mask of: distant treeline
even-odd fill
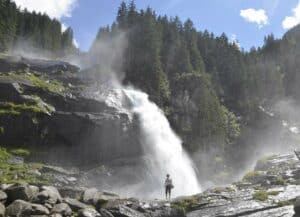
[[[253,144],[245,144],[248,139],[242,139],[243,133],[250,128],[255,129],[255,124],[258,119],[259,105],[272,103],[284,97],[290,97],[300,102],[300,87],[300,27],[297,26],[286,33],[282,39],[275,39],[273,35],[266,36],[262,48],[253,48],[248,52],[243,51],[236,42],[232,41],[224,34],[217,36],[207,31],[197,31],[190,19],[183,22],[177,17],[158,16],[150,7],[145,10],[138,10],[133,0],[129,4],[122,2],[119,8],[115,22],[111,25],[100,29],[91,48],[90,53],[97,51],[106,52],[109,48],[111,57],[118,50],[115,44],[110,48],[104,46],[108,41],[121,33],[126,35],[125,40],[125,50],[114,71],[126,74],[123,83],[133,85],[148,93],[151,99],[157,103],[165,112],[173,127],[183,139],[186,147],[189,151],[206,150],[211,148],[224,150],[229,147],[245,147]],[[24,44],[28,44],[35,48],[48,51],[57,56],[61,56],[74,52],[73,34],[70,28],[62,32],[60,22],[45,15],[20,10],[9,0],[0,0],[0,51],[10,50]],[[103,55],[105,61],[99,62],[109,62],[110,58]]]
[[[19,49],[35,51],[39,50],[45,52],[47,52],[53,56],[62,56],[67,55],[76,51],[76,49],[73,44],[73,32],[71,28],[67,28],[63,33],[61,24],[58,20],[52,19],[45,14],[33,12],[31,13],[26,10],[20,10],[12,0],[0,0],[0,52],[9,51],[15,49]]]
[[[285,94],[286,87],[283,80],[285,71],[278,61],[269,55],[269,51],[276,47],[277,42],[272,35],[266,37],[263,48],[253,49],[249,52],[242,51],[237,43],[232,41],[224,34],[217,36],[207,31],[201,32],[196,30],[191,20],[182,21],[177,17],[158,16],[150,7],[145,10],[137,10],[133,0],[128,4],[122,2],[119,8],[116,20],[111,26],[100,28],[91,51],[97,49],[97,42],[113,36],[121,31],[127,33],[128,43],[124,55],[122,71],[126,73],[124,83],[130,83],[148,93],[152,99],[165,110],[177,131],[182,136],[187,138],[189,149],[196,150],[200,147],[206,147],[212,144],[220,144],[233,143],[238,136],[240,131],[236,116],[242,116],[246,120],[253,119],[259,105],[266,99],[271,101]]]

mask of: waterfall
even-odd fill
[[[152,182],[151,188],[155,188],[158,193],[153,192],[153,195],[162,195],[162,190],[164,181],[166,174],[170,174],[175,187],[172,192],[172,196],[189,195],[199,193],[201,189],[200,188],[193,165],[191,161],[182,146],[182,142],[178,136],[173,132],[167,119],[157,105],[148,99],[148,95],[140,91],[129,89],[125,89],[124,92],[131,102],[132,104],[131,112],[138,116],[139,122],[141,129],[143,149],[148,160],[146,166],[149,171]],[[149,183],[149,180],[144,181]]]

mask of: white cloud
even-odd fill
[[[55,18],[59,19],[62,17],[70,17],[72,11],[76,5],[78,0],[14,0],[17,5],[23,9],[27,8],[28,11],[34,11],[48,14],[51,18]]]
[[[236,34],[232,34],[230,40],[229,40],[232,44],[236,45],[239,50],[241,47],[239,42],[237,38],[237,35]]]
[[[294,8],[292,10],[293,15],[291,16],[286,16],[282,23],[282,27],[285,29],[289,29],[292,28],[300,23],[300,1],[299,1],[297,6]]]
[[[68,27],[66,24],[62,23],[61,24],[61,32],[64,32]]]
[[[79,48],[79,44],[77,40],[74,38],[73,39],[73,43],[76,48]]]
[[[268,24],[268,16],[266,14],[265,10],[261,9],[255,10],[257,9],[250,8],[249,9],[241,10],[240,12],[240,16],[244,18],[247,22],[254,23],[256,23],[257,24],[259,28],[261,28],[266,25]]]

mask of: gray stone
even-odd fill
[[[67,197],[74,198],[80,198],[83,194],[83,193],[86,189],[87,188],[79,187],[70,187],[64,186],[58,189],[59,193],[60,191],[61,196],[67,198]]]
[[[5,190],[5,192],[7,195],[7,202],[10,203],[14,201],[19,199],[22,200],[30,201],[36,195],[37,195],[39,190],[38,187],[34,186],[30,186],[30,185],[26,183],[23,183],[19,184],[15,184],[9,187]]]
[[[85,204],[81,202],[76,199],[70,198],[64,198],[63,201],[64,202],[70,206],[72,210],[76,212],[77,211],[81,209],[83,209],[89,207]]]
[[[6,215],[10,217],[22,217],[36,215],[47,215],[49,214],[49,210],[45,207],[41,205],[37,204],[33,204],[22,200],[17,200],[15,201],[7,207],[6,211]]]
[[[72,211],[68,204],[64,203],[62,203],[58,204],[54,205],[54,206],[51,211],[51,213],[58,213],[64,216],[70,216],[72,213]]]
[[[50,217],[64,217],[62,215],[58,213],[53,213],[55,214],[51,214]]]
[[[41,170],[42,173],[46,173],[50,172],[66,175],[70,176],[74,175],[78,175],[79,172],[76,170],[75,169],[67,170],[61,167],[46,165],[41,169]]]
[[[0,190],[0,203],[5,203],[7,199],[7,194],[5,192]]]
[[[106,192],[102,192],[102,193],[97,194],[97,196],[93,199],[96,200],[95,206],[98,211],[100,209],[103,208],[103,204],[104,206],[107,202],[111,201],[114,201],[118,199],[120,199],[118,195]]]
[[[100,213],[98,213],[95,209],[91,208],[87,208],[79,210],[78,215],[78,217],[102,217]]]
[[[0,203],[0,217],[5,217],[5,206],[4,205]]]
[[[114,217],[145,217],[145,215],[124,205],[120,205],[114,208],[109,210]]]
[[[300,215],[300,197],[297,197],[294,203],[294,208],[295,214]]]
[[[82,201],[87,204],[94,205],[96,204],[98,199],[99,199],[100,192],[95,188],[91,188],[86,190],[83,192],[82,198]]]
[[[100,209],[99,212],[100,213],[102,217],[114,217],[108,210],[104,209]]]
[[[33,200],[34,202],[42,204],[48,203],[49,204],[54,204],[58,203],[62,201],[61,195],[60,194],[56,188],[52,186],[44,186],[41,188],[41,192],[38,193]]]

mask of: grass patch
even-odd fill
[[[7,152],[8,151],[4,148],[1,148],[0,146],[0,163],[6,162],[11,156],[11,154]]]
[[[193,207],[197,206],[199,202],[198,199],[198,198],[191,196],[193,197],[189,197],[182,200],[178,201],[172,203],[172,207],[179,211],[180,214],[185,215],[186,213],[187,212],[193,208],[191,207]]]
[[[11,153],[14,155],[24,157],[29,156],[31,153],[29,150],[21,148],[17,148],[19,149],[14,149],[10,150],[10,154]]]
[[[286,201],[280,201],[276,204],[281,207],[294,205],[294,200],[288,200]]]
[[[266,191],[260,190],[262,191],[258,191],[253,194],[253,199],[255,200],[264,201],[268,199],[268,193]]]
[[[32,184],[49,184],[50,182],[50,177],[40,176],[36,173],[33,171],[42,169],[43,165],[44,164],[34,163],[13,164],[9,164],[8,161],[12,156],[12,154],[8,152],[5,148],[0,148],[0,169],[1,173],[0,178],[0,184],[2,184],[19,183],[24,182]],[[20,149],[16,152],[26,153],[26,151]]]
[[[279,185],[283,186],[286,185],[286,181],[281,177],[278,177],[274,183],[275,185]]]
[[[257,177],[265,175],[261,172],[259,171],[252,171],[248,172],[243,178],[243,181],[247,181],[252,180],[250,179]]]
[[[47,113],[44,110],[35,104],[31,103],[16,104],[12,102],[0,102],[0,115],[19,115],[24,112],[35,113]]]
[[[60,93],[66,90],[66,89],[62,83],[56,80],[49,80],[46,78],[42,76],[38,76],[34,74],[26,73],[28,74],[20,74],[12,73],[8,75],[1,75],[0,78],[5,79],[25,79],[31,82],[32,84],[33,85],[44,90],[56,93]]]

